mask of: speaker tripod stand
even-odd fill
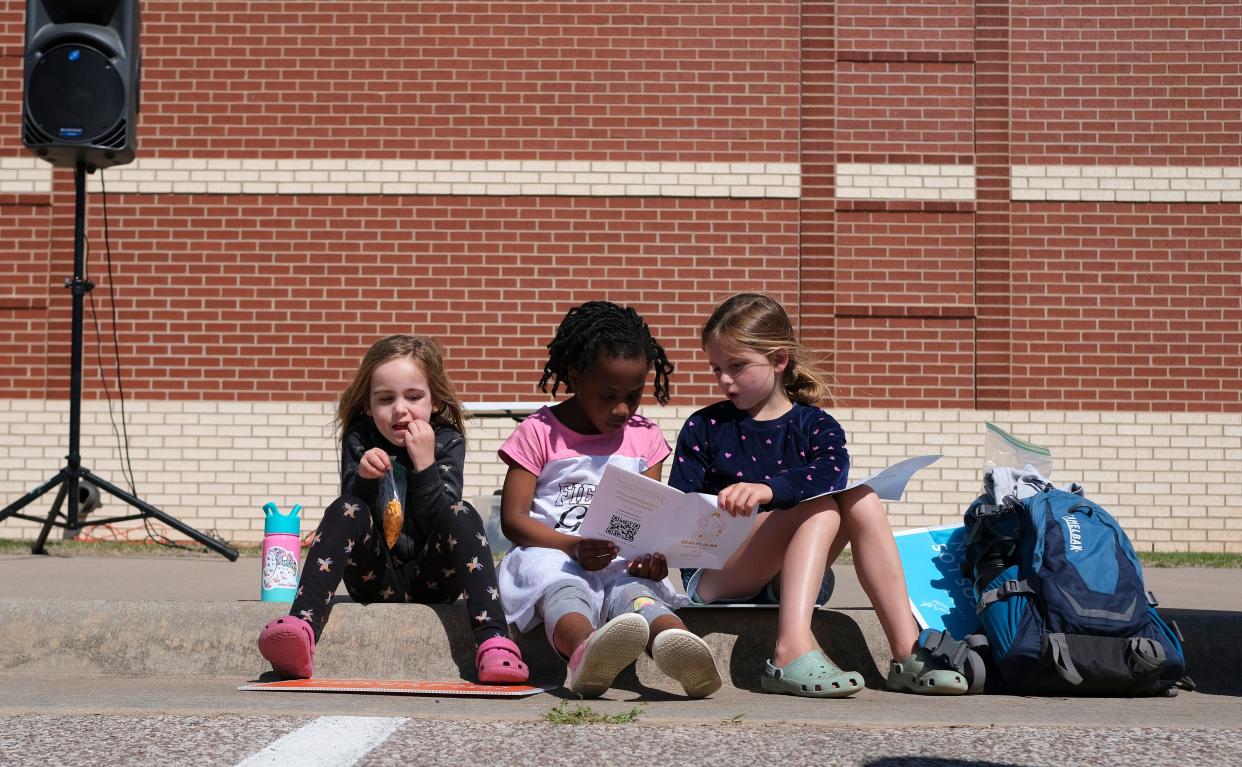
[[[233,561],[238,558],[238,552],[226,544],[202,533],[92,473],[82,465],[79,452],[80,438],[84,309],[84,297],[95,286],[84,278],[85,259],[86,163],[79,160],[75,165],[74,275],[65,281],[72,294],[69,449],[65,465],[53,477],[0,511],[0,521],[12,517],[43,523],[42,531],[32,548],[32,553],[45,553],[44,545],[53,526],[73,532],[88,526],[150,518],[158,520]],[[138,513],[101,519],[84,520],[80,512],[79,486],[84,480],[135,508]],[[56,487],[61,488],[46,519],[20,513],[26,506]],[[67,502],[67,510],[62,513],[61,509]]]

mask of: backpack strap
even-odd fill
[[[1004,581],[998,588],[987,591],[981,594],[976,608],[976,614],[982,613],[989,606],[997,601],[1016,595],[1028,595],[1033,597],[1036,593],[1025,580],[1011,580]]]
[[[920,633],[918,646],[926,652],[931,659],[942,667],[963,671],[966,657],[970,650],[965,642],[954,639],[948,631],[941,632],[931,629],[927,629]]]
[[[1060,677],[1070,684],[1076,686],[1083,682],[1083,678],[1077,669],[1071,656],[1065,634],[1061,633],[1050,633],[1045,635],[1050,657],[1057,673]]]

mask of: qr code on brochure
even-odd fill
[[[640,524],[620,517],[616,515],[612,515],[607,528],[605,534],[617,537],[632,543],[635,539],[640,530]]]

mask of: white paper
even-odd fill
[[[838,494],[862,485],[869,485],[880,499],[896,501],[900,499],[906,486],[914,473],[939,459],[942,455],[924,455],[905,459],[889,466],[863,479],[848,484],[844,487],[815,497]]]
[[[581,536],[611,541],[619,547],[621,557],[628,558],[654,553],[663,553],[669,566],[719,569],[742,542],[754,521],[754,517],[735,517],[720,509],[715,496],[682,492],[651,478],[608,464],[594,494],[590,508],[578,531]]]
[[[662,551],[672,567],[720,569],[743,542],[755,520],[754,512],[748,517],[734,516],[719,508],[717,496],[692,493],[686,495],[675,516],[670,520],[666,548]]]
[[[579,532],[583,537],[607,540],[617,544],[624,559],[657,552],[664,554],[670,567],[721,568],[746,537],[757,515],[733,516],[718,508],[717,496],[683,492],[640,474],[609,464],[605,468]],[[831,495],[868,484],[882,500],[899,500],[914,473],[939,459],[941,455],[925,455],[902,460],[844,488],[817,496]]]

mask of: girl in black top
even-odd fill
[[[382,338],[369,349],[340,401],[335,423],[342,431],[342,495],[327,508],[306,556],[295,599],[288,615],[269,622],[259,637],[259,650],[281,677],[308,678],[312,675],[314,649],[330,612],[332,598],[343,579],[351,598],[360,603],[385,602],[450,603],[463,593],[475,642],[478,680],[486,684],[525,683],[529,673],[508,633],[508,622],[500,601],[491,551],[478,512],[461,498],[465,449],[462,407],[446,374],[435,342],[406,334]]]

